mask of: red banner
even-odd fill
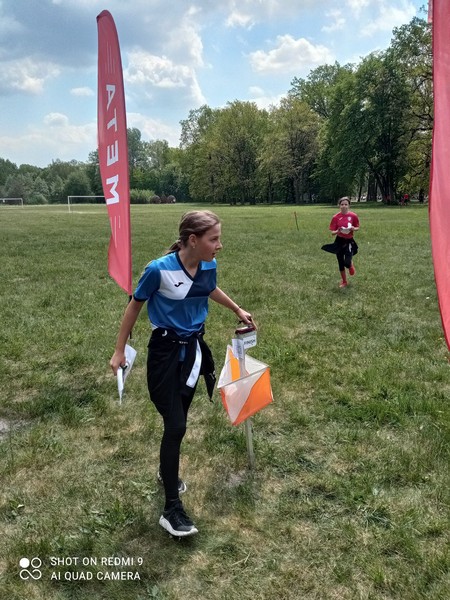
[[[97,15],[98,39],[98,152],[101,178],[111,227],[111,235],[108,252],[108,271],[112,278],[131,296],[132,292],[130,205],[127,130],[122,66],[118,36],[112,15],[106,10]]]
[[[450,350],[450,34],[450,0],[433,0],[432,12],[433,32],[433,81],[434,103],[434,122],[429,207],[432,250],[436,284],[443,327],[447,345]]]

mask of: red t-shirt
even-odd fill
[[[357,215],[353,212],[350,211],[345,214],[340,212],[334,215],[331,221],[329,229],[332,231],[335,231],[339,229],[338,235],[344,238],[349,239],[353,238],[353,229],[349,233],[345,233],[340,230],[342,228],[347,228],[349,223],[354,227],[359,227],[360,223]]]

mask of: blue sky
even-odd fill
[[[105,8],[113,14],[120,41],[125,85],[128,127],[140,128],[144,140],[166,139],[171,146],[179,146],[180,120],[187,118],[190,110],[205,104],[217,109],[232,100],[255,101],[261,108],[277,103],[289,90],[294,77],[304,77],[320,64],[358,62],[364,55],[389,46],[393,28],[407,23],[415,16],[426,17],[420,10],[426,0],[220,0],[110,0],[0,0],[0,156],[19,165],[25,163],[43,167],[57,159],[87,161],[89,152],[96,149],[97,30],[96,17]]]

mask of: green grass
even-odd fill
[[[104,206],[80,207],[69,215],[66,207],[0,209],[2,326],[0,332],[2,353],[0,417],[15,427],[0,438],[0,597],[11,600],[163,599],[402,600],[446,600],[450,597],[449,558],[449,365],[436,299],[426,207],[390,208],[365,205],[357,208],[361,221],[356,275],[347,289],[338,289],[337,259],[319,248],[331,239],[328,229],[333,207],[213,207],[223,220],[223,251],[219,258],[219,285],[254,315],[259,325],[258,344],[250,353],[271,366],[274,402],[253,418],[256,470],[249,471],[243,426],[235,428],[229,422],[216,391],[214,404],[208,401],[203,383],[198,388],[182,450],[182,474],[189,484],[184,504],[201,532],[194,538],[175,543],[158,525],[163,496],[155,478],[162,425],[148,398],[144,374],[149,327],[144,310],[132,335],[139,357],[128,382],[125,404],[118,406],[115,382],[108,365],[127,297],[107,275],[108,220]],[[178,205],[132,207],[133,283],[149,260],[161,254],[177,236],[178,219],[189,207]],[[140,581],[98,581],[96,573],[117,567],[51,566],[51,557],[97,560],[110,556],[134,558]],[[219,371],[236,324],[232,313],[212,303],[206,331]],[[21,581],[19,559],[36,557],[43,561],[41,581]],[[91,581],[64,581],[64,572],[94,573]],[[52,571],[61,573],[61,581],[51,581]]]

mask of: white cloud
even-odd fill
[[[249,55],[251,65],[254,70],[261,73],[282,73],[297,72],[303,68],[310,68],[316,65],[333,62],[335,57],[327,47],[320,45],[315,45],[304,38],[296,39],[287,34],[282,36],[277,36],[277,46],[268,52],[260,50],[254,52]]]
[[[228,16],[226,19],[226,26],[232,28],[240,28],[251,29],[263,16],[271,7],[273,0],[267,0],[264,2],[252,0],[230,0],[228,3]]]
[[[191,70],[189,67],[182,65],[177,65],[170,59],[165,56],[155,56],[142,51],[135,51],[129,54],[129,64],[124,76],[127,82],[132,85],[137,84],[149,84],[156,87],[169,88],[179,88],[186,87],[186,81],[190,78]]]
[[[226,19],[226,25],[229,27],[238,27],[250,29],[255,25],[265,20],[270,20],[276,16],[282,14],[287,18],[291,15],[298,17],[299,13],[314,5],[327,4],[330,0],[291,0],[289,3],[284,0],[228,0],[226,8],[228,15]]]
[[[252,16],[243,12],[239,10],[233,10],[228,17],[225,24],[229,27],[238,27],[250,29],[255,23],[255,22]]]
[[[65,127],[69,125],[69,120],[67,116],[61,113],[48,113],[44,118],[44,125],[51,127]]]
[[[152,141],[150,140],[162,139],[166,140],[171,147],[175,147],[179,145],[181,129],[181,126],[171,126],[158,119],[153,119],[140,113],[127,113],[127,126],[138,128],[142,134],[142,139]]]
[[[334,31],[343,30],[346,22],[346,19],[342,16],[342,12],[339,10],[330,10],[329,12],[325,13],[327,17],[329,17],[335,21],[330,25],[326,25],[322,27],[322,31],[327,32],[331,32],[330,33]]]
[[[371,0],[346,0],[346,3],[349,8],[353,13],[356,17],[357,16],[359,15],[363,8],[365,8],[370,5]]]
[[[255,102],[259,109],[268,109],[271,107],[279,105],[283,95],[268,95],[261,89],[257,87],[253,87],[249,89],[250,97],[250,101]]]
[[[164,39],[162,46],[165,54],[169,55],[174,61],[178,61],[195,66],[203,66],[203,43],[198,31],[199,26],[198,22],[198,10],[193,7],[191,7],[176,26],[172,27],[169,33]]]
[[[31,58],[24,58],[19,60],[4,62],[0,68],[0,89],[3,93],[20,92],[33,95],[39,94],[43,91],[45,82],[56,77],[60,74],[60,69],[55,64],[36,60]]]
[[[390,32],[393,28],[410,21],[416,15],[416,9],[408,0],[402,0],[400,9],[384,1],[377,3],[378,16],[365,26],[361,28],[360,33],[363,36],[371,36],[380,31]]]
[[[72,88],[70,91],[71,95],[77,96],[80,97],[91,97],[95,95],[95,91],[88,87],[79,87],[77,88]]]
[[[251,86],[250,85],[249,90],[250,95],[255,96],[261,96],[264,94],[264,90],[258,86]]]
[[[51,129],[51,136],[55,144],[61,147],[61,151],[66,155],[67,151],[63,151],[63,147],[68,145],[73,148],[81,147],[87,143],[91,145],[89,150],[94,150],[97,146],[97,123],[89,123],[82,125],[75,125],[71,124],[69,117],[64,114],[54,112],[46,115],[43,121],[44,129],[37,128],[33,130],[33,135],[44,135],[48,136],[48,129]]]
[[[128,67],[125,71],[124,76],[127,85],[134,86],[143,87],[145,95],[150,98],[154,96],[156,88],[175,90],[187,97],[197,105],[201,104],[205,101],[197,80],[195,70],[189,66],[181,64],[176,64],[170,59],[165,56],[155,56],[140,50],[135,50],[128,55]]]
[[[87,160],[89,153],[97,148],[97,134],[96,123],[88,123],[80,126],[72,125],[67,116],[60,113],[49,113],[44,119],[41,126],[34,126],[24,133],[11,136],[0,136],[0,146],[8,149],[8,159],[20,165],[24,160],[29,164],[44,167],[51,163],[51,159],[70,160],[75,159],[80,160]]]

